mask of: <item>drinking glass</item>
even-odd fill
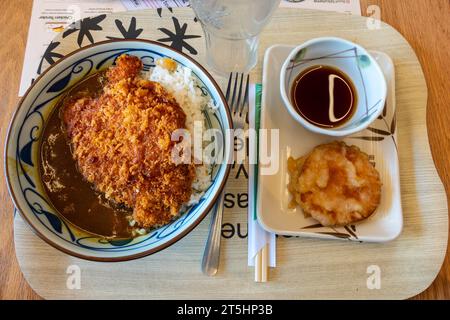
[[[232,72],[240,72],[247,73],[257,64],[257,52],[260,32],[269,21],[271,16],[280,3],[280,0],[191,0],[190,4],[201,24],[204,32],[206,44],[206,54],[207,64],[216,72],[222,75],[226,75]]]

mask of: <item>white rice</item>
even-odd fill
[[[158,65],[151,69],[148,76],[150,80],[160,83],[170,94],[172,94],[186,115],[186,129],[191,133],[191,142],[194,138],[194,122],[201,123],[203,129],[205,119],[202,110],[209,108],[215,108],[214,104],[211,98],[203,96],[197,80],[192,74],[192,70],[179,64],[175,71],[170,71]],[[189,206],[198,202],[206,189],[210,186],[211,182],[210,175],[212,165],[202,164],[196,166],[196,177],[193,182],[191,200],[185,205]]]

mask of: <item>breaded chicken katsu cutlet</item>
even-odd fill
[[[66,106],[61,115],[67,136],[71,145],[73,156],[83,177],[108,199],[133,209],[134,220],[141,226],[146,228],[159,226],[167,223],[177,216],[182,205],[189,201],[192,190],[191,186],[195,175],[195,168],[193,164],[174,164],[171,155],[174,142],[170,140],[173,130],[185,128],[186,115],[173,97],[158,83],[143,79],[140,75],[142,63],[138,57],[123,55],[117,59],[115,66],[109,68],[106,73],[106,81],[102,92],[96,96],[79,98]]]

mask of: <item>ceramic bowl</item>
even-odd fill
[[[33,84],[22,98],[10,123],[5,149],[5,173],[10,194],[16,207],[23,218],[43,240],[61,251],[81,258],[99,261],[118,261],[134,259],[157,252],[176,242],[190,232],[206,216],[225,184],[229,171],[229,165],[233,147],[225,137],[225,131],[232,126],[230,114],[223,94],[211,75],[198,63],[188,56],[160,43],[143,40],[113,40],[97,43],[80,49],[64,57],[47,69]],[[192,70],[204,95],[210,96],[217,108],[205,112],[205,126],[221,130],[223,139],[220,150],[223,154],[223,161],[215,166],[211,174],[212,183],[198,203],[190,207],[186,212],[173,222],[139,237],[119,240],[107,239],[84,232],[61,217],[47,198],[39,172],[39,150],[43,129],[56,103],[66,90],[86,76],[112,65],[118,56],[125,53],[137,56],[144,62],[144,70],[153,66],[156,59],[162,57],[168,57]]]
[[[374,58],[362,47],[344,39],[333,37],[324,37],[310,40],[292,50],[282,66],[280,73],[280,93],[285,106],[292,117],[305,128],[316,133],[338,137],[350,135],[366,128],[378,117],[384,108],[387,91],[386,81],[380,67]],[[357,102],[356,109],[351,118],[342,125],[334,128],[325,128],[312,124],[300,115],[292,104],[290,91],[297,76],[306,69],[318,65],[331,66],[345,73],[353,83],[357,94]]]

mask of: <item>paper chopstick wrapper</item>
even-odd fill
[[[255,266],[255,258],[259,251],[267,244],[268,246],[268,267],[276,267],[276,239],[275,234],[268,232],[262,228],[257,219],[257,188],[258,166],[249,162],[249,200],[250,198],[248,209],[248,266]],[[258,133],[261,107],[261,96],[262,88],[261,84],[253,84],[250,86],[249,97],[249,128],[257,129]],[[250,142],[249,150],[250,154],[249,159],[257,159],[257,144]]]

